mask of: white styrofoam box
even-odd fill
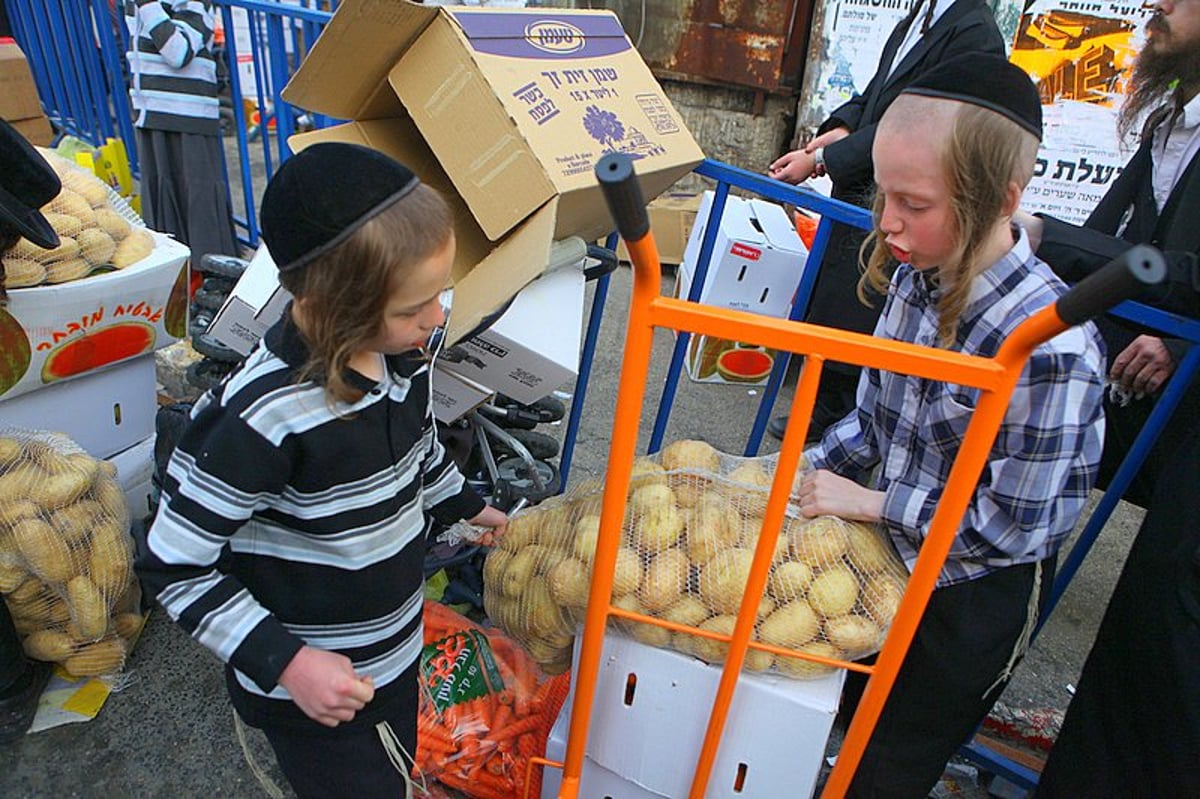
[[[154,457],[155,435],[151,436],[106,459],[117,468],[118,479],[125,494],[131,513],[131,519],[143,518],[150,512],[153,490]]]
[[[440,365],[446,370],[504,394],[522,403],[531,403],[543,398],[566,382],[576,378],[581,345],[584,298],[584,278],[580,268],[567,266],[546,273],[521,290],[503,315],[484,331],[445,350],[440,357]]]
[[[494,391],[445,370],[438,361],[435,366],[431,376],[431,388],[434,417],[439,421],[448,424],[457,420],[494,396]]]
[[[663,796],[680,797],[688,794],[722,669],[674,651],[655,648],[610,632],[605,635],[586,753],[597,765],[630,782]],[[816,784],[832,724],[838,708],[845,672],[837,670],[817,680],[796,680],[773,674],[743,673],[738,682],[706,794],[709,799],[755,799],[810,796]],[[581,636],[577,636],[574,662],[578,665]]]
[[[580,779],[579,799],[663,799],[663,795],[655,793],[600,766],[585,756]],[[564,704],[547,739],[546,758],[552,761],[561,762],[565,759],[567,734],[570,718],[569,704]],[[543,773],[541,799],[557,799],[562,781],[562,771],[558,768],[546,766]]]
[[[95,458],[106,458],[128,448],[152,435],[157,407],[154,353],[144,355],[0,402],[0,426],[9,425],[64,433]]]
[[[257,250],[225,302],[215,315],[207,333],[219,342],[243,356],[247,356],[268,328],[280,317],[292,295],[278,283],[278,271],[264,243]]]
[[[748,200],[732,195],[727,198],[699,301],[705,304],[779,317],[786,316],[807,261],[807,249],[780,205],[756,199]],[[689,294],[713,200],[713,192],[705,192],[686,249],[680,271],[680,294],[685,297]]]

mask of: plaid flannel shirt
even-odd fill
[[[1077,521],[1096,476],[1103,442],[1104,350],[1098,331],[1091,322],[1068,330],[1037,348],[1024,368],[988,460],[939,579],[939,587],[970,580],[1011,565],[1038,561],[1054,554]],[[820,443],[805,453],[812,466],[861,481],[878,465],[874,486],[885,493],[882,523],[911,571],[981,391],[876,369],[864,369],[858,386],[857,410],[827,430]],[[1015,245],[999,262],[977,277],[959,327],[956,350],[989,358],[1020,323],[1064,293],[1067,287],[1033,254],[1023,230]],[[875,336],[929,346],[936,346],[938,288],[930,277],[903,263],[894,274]]]

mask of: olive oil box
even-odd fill
[[[807,262],[807,249],[781,206],[770,202],[729,195],[726,201],[702,284],[695,299],[704,304],[781,318],[787,317]],[[696,382],[765,385],[774,364],[775,351],[704,336],[691,336],[684,363],[688,376]],[[677,276],[676,295],[689,298],[696,291],[695,278],[714,200],[713,192],[704,192]]]
[[[59,284],[9,290],[10,304],[0,312],[0,408],[4,401],[163,348],[186,335],[188,304],[188,248],[165,235],[154,233],[155,247],[151,254],[126,268]]]
[[[701,161],[704,155],[611,11],[555,8],[505,9],[433,6],[399,0],[344,0],[283,92],[285,101],[348,123],[291,138],[293,148],[326,139],[369,145],[397,158],[450,199],[455,210],[458,254],[454,270],[455,312],[448,335],[452,344],[548,268],[551,242],[577,236],[591,242],[614,228],[592,169],[606,152],[621,151],[633,158],[647,201],[659,194]]]

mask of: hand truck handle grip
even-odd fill
[[[607,153],[596,163],[595,172],[611,214],[616,223],[618,232],[627,243],[641,240],[648,232],[650,227],[641,186],[634,172],[632,159],[627,155],[620,153]]]
[[[1056,302],[1056,309],[1060,318],[1069,325],[1077,325],[1097,315],[1122,302],[1136,297],[1148,288],[1162,283],[1166,279],[1167,269],[1164,257],[1158,249],[1150,245],[1140,244],[1134,246],[1076,284]]]

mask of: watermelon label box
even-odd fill
[[[142,355],[172,344],[186,333],[188,298],[188,248],[162,234],[155,234],[155,249],[149,256],[128,268],[61,284],[11,290],[8,310],[0,312],[0,400],[5,400]]]

